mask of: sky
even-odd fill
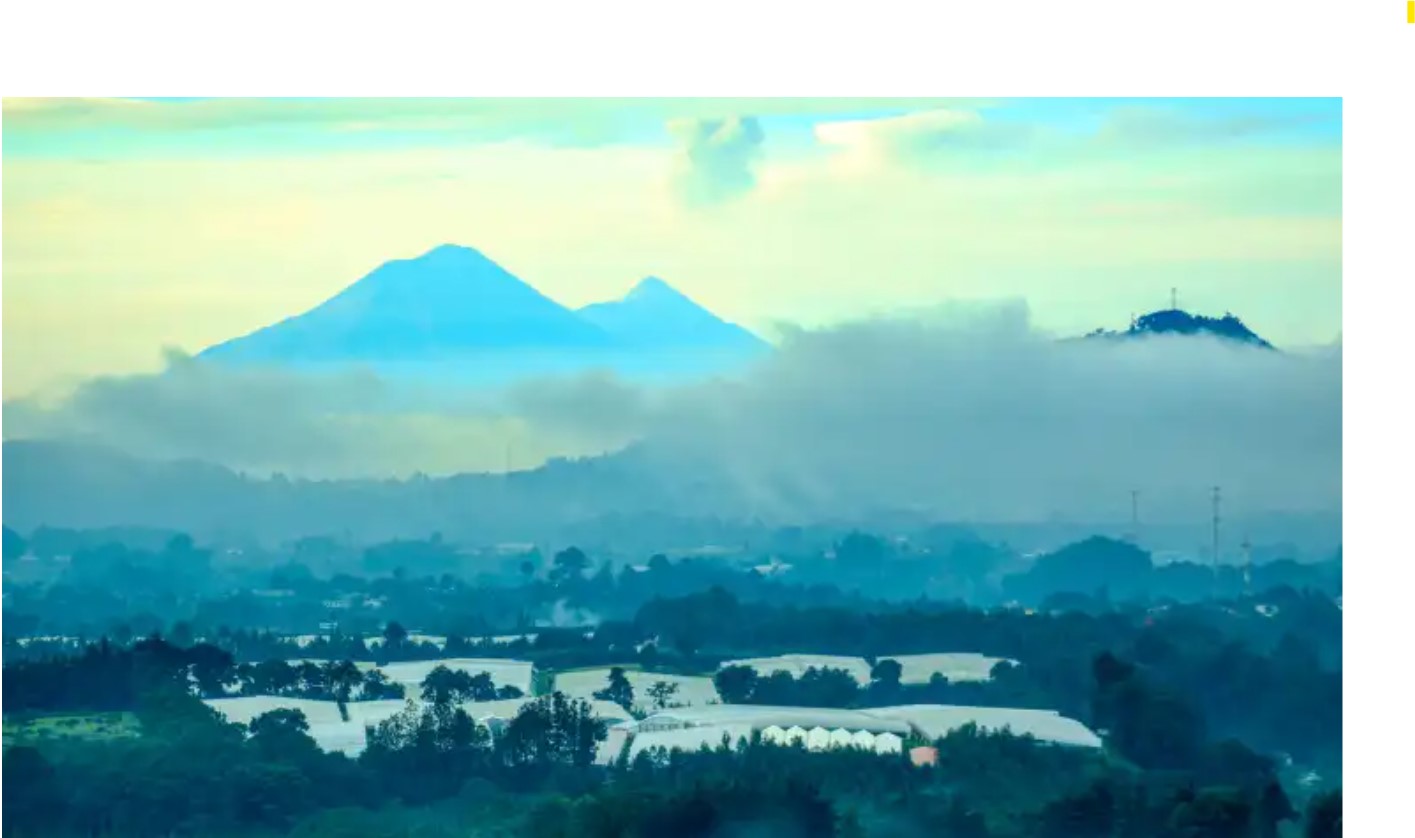
[[[1279,347],[1331,343],[1341,330],[1341,102],[1335,99],[755,100],[28,100],[6,99],[3,106],[3,387],[5,399],[65,391],[92,377],[157,371],[170,347],[190,353],[313,307],[386,260],[412,256],[444,242],[474,246],[555,300],[574,306],[621,296],[645,275],[658,275],[718,314],[775,339],[791,325],[821,326],[959,301],[1023,301],[1032,327],[1061,335],[1124,326],[1132,315],[1167,306],[1173,287],[1183,308],[1214,315],[1230,310]]]

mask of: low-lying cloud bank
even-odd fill
[[[55,406],[11,401],[3,410],[6,438],[65,438],[113,447],[141,457],[208,460],[242,470],[322,477],[382,476],[532,468],[549,457],[603,454],[636,442],[635,466],[711,485],[722,512],[793,518],[860,514],[883,509],[918,509],[960,520],[1122,519],[1129,515],[1131,489],[1140,490],[1146,519],[1193,518],[1207,514],[1210,486],[1222,486],[1227,514],[1341,510],[1341,362],[1339,346],[1322,353],[1277,353],[1192,337],[1123,342],[1058,340],[1031,328],[1024,305],[1001,305],[861,322],[827,330],[790,334],[777,353],[734,377],[670,387],[641,385],[604,373],[523,381],[506,389],[486,390],[352,373],[231,370],[175,355],[162,375],[94,380]]]

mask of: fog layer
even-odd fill
[[[1146,519],[1193,519],[1207,510],[1212,486],[1221,486],[1227,510],[1251,514],[1279,511],[1339,511],[1341,498],[1341,360],[1339,346],[1322,353],[1279,353],[1192,336],[1128,341],[1065,340],[1033,330],[1020,303],[957,308],[788,334],[775,354],[732,377],[670,386],[638,384],[604,373],[527,380],[497,390],[439,383],[436,377],[394,379],[365,372],[236,371],[174,355],[162,375],[93,380],[57,404],[6,403],[5,438],[46,438],[96,443],[145,458],[206,460],[244,471],[318,477],[397,476],[534,468],[549,457],[597,455],[634,445],[634,462],[662,479],[712,487],[696,496],[704,508],[679,511],[795,519],[868,514],[871,510],[912,509],[957,520],[1114,520],[1129,516],[1132,490],[1138,490]]]

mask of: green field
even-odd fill
[[[127,712],[109,712],[105,713],[94,713],[17,717],[5,717],[3,724],[3,745],[32,743],[67,738],[79,738],[99,740],[137,736],[139,732],[139,725],[134,714]]]

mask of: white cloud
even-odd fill
[[[885,118],[818,123],[814,130],[817,141],[841,154],[837,164],[846,170],[867,170],[894,164],[927,164],[946,160],[949,153],[975,153],[1017,148],[1033,136],[1033,129],[1021,126],[997,124],[989,121],[978,111],[957,109],[938,109]]]
[[[681,197],[691,205],[710,204],[736,197],[749,191],[756,183],[756,165],[761,156],[765,136],[757,119],[749,116],[721,119],[682,119],[669,122],[670,133],[681,143],[682,149],[675,173],[675,185]]]

